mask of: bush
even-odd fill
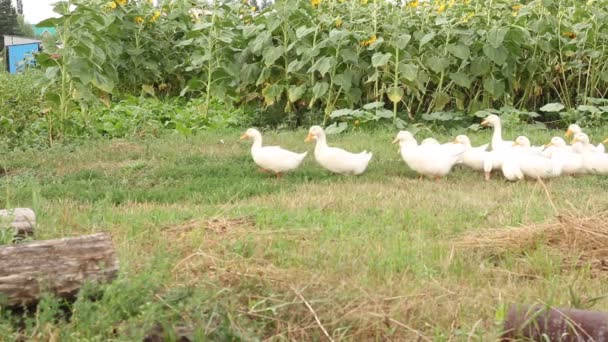
[[[535,111],[548,102],[561,102],[568,108],[589,104],[587,98],[604,98],[608,92],[608,52],[600,47],[608,45],[608,1],[539,0],[517,3],[509,0],[496,0],[490,5],[478,0],[406,1],[279,0],[262,11],[251,7],[249,1],[162,1],[157,7],[146,1],[125,1],[107,2],[81,0],[74,11],[60,19],[52,19],[65,43],[63,49],[51,45],[38,61],[53,71],[47,73],[53,82],[66,81],[59,76],[67,73],[84,100],[92,101],[110,94],[148,92],[204,98],[204,113],[214,99],[227,103],[259,104],[272,115],[282,112],[282,119],[302,123],[307,112],[321,112],[324,122],[335,121],[330,114],[339,109],[357,109],[369,104],[382,103],[393,115],[380,113],[401,128],[408,122],[447,117],[439,115],[428,117],[433,112],[460,111],[468,115],[484,108],[514,107],[519,110]]]
[[[27,72],[14,75],[3,72],[0,72],[0,145],[12,147],[19,143],[32,144],[36,145],[42,143],[46,140],[45,119],[44,115],[45,103],[41,93],[42,87],[38,84],[39,79],[43,77],[43,73],[38,70],[28,70]]]

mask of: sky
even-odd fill
[[[52,4],[59,0],[22,0],[24,9],[24,16],[26,21],[32,24],[36,24],[41,21],[50,17],[54,17],[59,16],[53,12],[53,8]]]

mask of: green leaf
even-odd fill
[[[390,87],[387,92],[389,98],[391,102],[395,103],[401,101],[402,97],[403,99],[404,92],[403,88],[399,87]]]
[[[373,102],[365,104],[363,107],[366,110],[370,110],[379,108],[383,108],[384,106],[384,102],[376,101],[377,102]]]
[[[352,114],[353,110],[348,108],[344,109],[342,109],[333,111],[330,115],[331,118],[335,118]]]
[[[394,113],[392,111],[382,108],[377,110],[376,110],[375,114],[377,118],[392,118],[394,117]]]
[[[142,90],[143,92],[152,96],[155,96],[155,91],[154,86],[150,85],[143,84],[142,86]]]
[[[325,133],[329,135],[336,134],[338,134],[342,132],[347,129],[348,125],[346,122],[342,122],[338,123],[334,123],[331,125],[325,128]]]
[[[486,57],[480,57],[472,60],[470,68],[471,72],[474,76],[481,76],[485,75],[489,73],[491,69],[491,64]]]
[[[468,47],[466,45],[460,44],[449,44],[447,47],[448,51],[453,55],[458,58],[464,60],[468,59],[470,55],[470,51]]]
[[[333,57],[322,57],[308,70],[308,74],[309,73],[316,71],[320,71],[318,72],[323,76],[330,70],[332,66],[335,61]]]
[[[296,29],[296,36],[299,40],[300,39],[315,31],[315,28],[303,26],[301,26]]]
[[[483,83],[484,89],[487,92],[495,98],[499,98],[500,97],[504,94],[505,88],[504,82],[502,80],[498,80],[493,78],[486,78]]]
[[[428,61],[428,65],[432,71],[436,73],[440,73],[446,69],[449,66],[450,62],[448,58],[444,57],[432,56],[434,57],[429,58]]]
[[[392,55],[391,53],[387,53],[385,54],[378,52],[373,55],[371,60],[372,62],[372,66],[374,67],[378,67],[386,65],[390,59]]]
[[[407,80],[411,82],[415,80],[416,80],[418,72],[418,66],[410,63],[401,63],[399,67],[399,71],[401,75],[402,76]]]
[[[270,106],[272,105],[280,98],[283,91],[283,87],[277,84],[269,84],[262,90],[262,94],[264,98],[264,101],[266,106]]]
[[[419,47],[422,48],[422,46],[426,44],[432,40],[435,36],[436,34],[433,32],[432,32],[425,34],[420,40]]]
[[[488,33],[487,39],[491,46],[495,48],[498,48],[502,46],[504,39],[505,36],[508,31],[508,28],[500,27],[493,27]]]
[[[263,31],[252,40],[249,44],[249,48],[251,52],[257,55],[258,54],[263,50],[266,45],[270,43],[271,34],[267,31]]]
[[[359,59],[359,58],[355,50],[348,48],[341,50],[341,52],[342,60],[345,62],[350,62],[354,64],[358,63]]]
[[[593,114],[602,112],[598,109],[598,107],[590,105],[579,105],[577,108],[578,111],[587,112],[591,113]]]
[[[298,72],[306,63],[303,61],[299,60],[295,59],[297,60],[293,60],[288,64],[287,71],[289,73]]]
[[[352,85],[352,76],[351,71],[347,70],[342,74],[335,75],[333,79],[335,84],[340,86],[347,92],[351,89]]]
[[[460,86],[468,89],[471,85],[471,80],[466,72],[457,72],[456,73],[452,73],[449,75],[451,80],[456,84]]]
[[[268,48],[263,51],[264,62],[266,66],[270,66],[274,64],[274,63],[282,54],[284,50],[283,46],[277,46]]]
[[[245,64],[241,67],[240,72],[240,76],[241,84],[243,85],[247,85],[255,83],[260,74],[260,69],[256,63],[253,63],[249,64]]]
[[[315,86],[313,88],[313,94],[315,98],[319,98],[323,96],[328,90],[329,88],[329,84],[326,82],[322,82],[315,84]]]
[[[114,82],[106,76],[97,72],[94,72],[93,75],[94,75],[91,81],[92,84],[97,88],[108,93],[112,92],[114,88]]]
[[[502,46],[498,48],[495,48],[487,44],[483,46],[483,48],[484,54],[497,65],[503,65],[506,61],[508,54],[507,50]]]
[[[450,101],[450,96],[447,94],[443,92],[437,92],[434,97],[435,101],[435,105],[434,109],[437,111],[441,111]]]
[[[399,49],[404,49],[410,41],[412,37],[410,34],[405,33],[397,36],[394,42],[395,46]]]
[[[300,99],[304,94],[306,90],[306,86],[307,85],[303,84],[299,86],[291,86],[288,91],[288,96],[289,102],[293,103]]]
[[[558,112],[565,108],[565,107],[563,104],[559,103],[549,103],[540,108],[541,111],[548,112]]]

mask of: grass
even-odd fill
[[[310,155],[299,169],[280,180],[259,172],[249,156],[249,143],[236,141],[241,132],[229,131],[186,137],[167,136],[160,139],[95,141],[79,147],[57,147],[41,152],[31,151],[2,154],[0,164],[4,169],[0,184],[0,207],[32,206],[37,212],[39,225],[34,239],[46,239],[105,231],[111,232],[122,267],[118,280],[104,287],[104,295],[94,300],[86,294],[96,289],[85,289],[76,302],[67,304],[46,296],[34,313],[20,316],[1,308],[0,335],[12,339],[22,338],[74,340],[140,340],[152,329],[161,330],[169,340],[177,335],[169,327],[183,327],[195,340],[324,340],[321,325],[334,340],[494,340],[500,332],[500,319],[509,303],[547,303],[562,306],[580,306],[586,299],[605,295],[608,276],[589,267],[566,266],[556,251],[542,244],[521,253],[508,253],[492,258],[472,250],[451,248],[453,243],[465,234],[479,230],[555,221],[555,211],[543,187],[534,182],[509,183],[497,177],[486,183],[481,175],[459,167],[441,182],[418,181],[415,174],[405,166],[391,141],[395,132],[355,133],[329,137],[330,143],[353,150],[370,149],[375,153],[368,171],[360,177],[335,176],[321,169]],[[591,214],[608,209],[608,179],[598,176],[553,179],[546,184],[556,207]],[[306,131],[265,133],[265,142],[300,151],[313,148],[303,143]],[[520,128],[538,145],[558,133]],[[470,136],[475,144],[489,141],[488,130]],[[593,301],[595,310],[608,310],[608,300]],[[71,317],[59,314],[61,305],[70,306]],[[591,132],[596,141],[608,132]],[[512,139],[519,129],[505,132]]]

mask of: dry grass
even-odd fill
[[[474,231],[469,233],[454,243],[455,247],[461,250],[473,250],[481,253],[486,257],[499,257],[507,253],[521,254],[533,250],[540,245],[545,245],[559,252],[563,257],[563,265],[570,268],[574,261],[578,266],[589,265],[597,269],[608,270],[608,210],[589,216],[584,215],[579,212],[567,212],[559,214],[556,222],[530,225],[512,228],[504,228]]]

